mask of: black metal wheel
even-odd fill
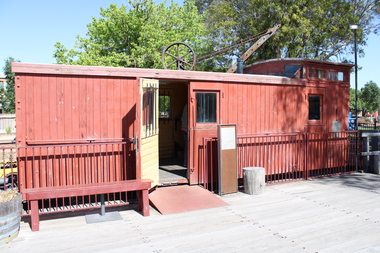
[[[162,61],[163,67],[166,69],[181,70],[192,70],[195,68],[196,60],[196,56],[194,51],[190,46],[185,43],[181,42],[176,42],[171,44],[164,49],[162,53]]]

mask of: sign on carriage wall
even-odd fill
[[[236,124],[227,124],[225,125],[218,125],[218,155],[219,161],[218,172],[219,178],[218,182],[220,195],[226,194],[233,193],[237,192],[238,188],[237,179],[238,181],[237,170],[237,141]]]

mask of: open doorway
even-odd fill
[[[187,165],[185,159],[185,150],[186,142],[182,130],[183,121],[181,120],[185,105],[187,105],[188,93],[188,86],[186,82],[168,81],[160,81],[159,88],[159,185],[165,185],[188,184],[188,174]]]

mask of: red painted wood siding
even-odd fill
[[[236,84],[228,84],[223,85],[222,106],[221,111],[224,112],[221,116],[222,124],[237,124],[239,135],[255,133],[274,133],[303,131],[305,121],[306,105],[303,94],[305,87],[299,86],[256,85]]]
[[[234,83],[225,82],[221,83],[197,82],[191,82],[190,97],[191,102],[195,101],[195,93],[203,91],[208,92],[214,91],[219,93],[220,97],[218,112],[219,124],[236,124],[238,135],[241,136],[255,134],[271,134],[312,132],[314,133],[319,132],[332,131],[332,121],[341,121],[342,132],[347,129],[348,102],[348,85],[331,85],[327,84],[307,85],[299,79],[299,85],[282,85]],[[194,128],[190,132],[191,136],[190,155],[190,184],[203,183],[204,167],[202,153],[204,143],[203,138],[217,137],[216,125],[202,128],[197,128],[195,122],[196,116],[191,116],[190,125]],[[322,120],[318,122],[309,121],[308,116],[308,94],[317,94],[322,96],[321,112],[322,116]],[[196,105],[192,103],[191,112],[195,112]],[[292,153],[293,151],[287,150]]]
[[[16,80],[17,146],[22,147],[41,145],[31,149],[23,149],[19,156],[20,189],[75,184],[80,183],[117,181],[129,179],[140,178],[141,174],[139,166],[136,167],[135,147],[131,144],[122,144],[122,141],[126,141],[131,137],[135,137],[138,130],[139,121],[137,116],[139,91],[138,81],[134,78],[67,75],[17,74]],[[90,142],[95,142],[87,146],[79,146]],[[66,144],[59,146],[50,146],[53,144]],[[104,143],[115,143],[108,145]]]
[[[27,144],[45,144],[60,143],[60,140],[75,143],[80,141],[95,140],[113,141],[135,136],[136,132],[135,126],[136,112],[136,97],[139,93],[136,79],[130,78],[83,76],[24,74],[18,74],[16,81],[17,121],[17,144],[23,146]]]

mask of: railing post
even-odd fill
[[[360,153],[359,146],[360,141],[359,143],[360,132],[358,130],[356,133],[356,139],[355,143],[356,143],[355,147],[355,151],[356,155],[355,154],[356,159],[355,164],[355,170],[358,171],[358,162]]]
[[[308,167],[308,133],[303,133],[305,134],[302,134],[304,141],[303,140],[304,144],[304,173],[305,173],[304,175],[304,179],[307,180],[308,180],[308,176],[309,172]]]
[[[206,173],[205,173],[207,166],[208,157],[207,153],[207,149],[206,145],[207,141],[206,138],[203,138],[203,168],[200,168],[199,175],[200,173],[203,179],[204,188],[209,190],[208,187],[208,178],[206,178]],[[202,164],[201,162],[200,164]]]

